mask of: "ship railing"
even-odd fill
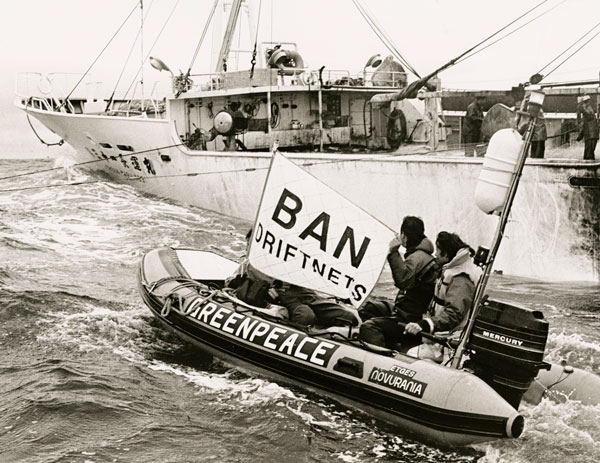
[[[95,81],[93,78],[89,77],[76,87],[83,74],[75,73],[50,73],[46,74],[37,72],[18,73],[15,83],[15,92],[17,96],[24,97],[34,96],[50,98],[55,98],[63,100],[69,95],[69,98],[83,100],[95,100],[100,93],[102,86],[102,82]]]
[[[334,70],[324,69],[323,71],[299,69],[290,75],[280,75],[276,69],[262,69],[255,69],[254,85],[262,79],[265,83],[273,81],[266,73],[273,72],[276,76],[275,84],[279,86],[298,85],[319,85],[321,78],[323,86],[388,87],[402,88],[407,85],[407,72],[393,71],[376,71],[368,72],[364,71],[357,74],[352,74],[347,70]],[[174,94],[189,92],[211,91],[237,87],[231,84],[236,81],[230,77],[233,73],[215,73],[193,74],[188,77],[184,75],[172,76],[172,88]],[[247,74],[246,79],[240,78],[236,80],[240,83],[239,87],[243,87],[246,80],[250,87],[250,70],[234,72],[242,77]]]
[[[23,101],[37,101],[40,108],[44,108],[49,111],[57,111],[74,113],[76,111],[71,101],[79,100],[82,101],[97,101],[99,95],[101,91],[102,83],[95,81],[89,77],[81,83],[77,85],[83,74],[73,73],[51,73],[47,74],[36,72],[18,73],[15,82],[15,95]]]
[[[166,101],[164,89],[162,80],[156,80],[153,85],[149,95],[144,95],[140,98],[136,99],[135,96],[138,89],[139,82],[136,81],[132,93],[132,97],[128,98],[125,95],[121,98],[114,99],[108,112],[109,115],[127,117],[132,117],[145,116],[159,118],[164,117],[166,106],[165,101]]]

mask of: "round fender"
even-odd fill
[[[300,77],[303,84],[308,86],[312,86],[316,85],[318,81],[318,77],[315,73],[311,72],[304,72]]]
[[[396,149],[406,140],[407,134],[407,123],[406,118],[402,110],[395,108],[390,114],[387,122],[386,139],[391,149]]]
[[[45,76],[40,76],[38,83],[38,88],[41,93],[45,95],[51,93],[52,89],[52,83],[48,77],[49,76],[43,75]]]
[[[214,127],[219,134],[226,135],[230,134],[234,128],[234,122],[232,114],[228,110],[223,110],[216,114],[213,120]]]

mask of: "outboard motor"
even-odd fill
[[[488,299],[483,305],[475,321],[467,347],[470,351],[470,359],[465,362],[465,367],[472,369],[476,375],[482,379],[501,395],[507,402],[517,409],[523,395],[529,388],[540,369],[549,369],[550,364],[543,362],[544,352],[548,335],[548,322],[544,320],[542,312],[519,307]]]

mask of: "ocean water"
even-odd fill
[[[0,240],[0,462],[411,462],[600,462],[600,406],[585,406],[573,401],[554,402],[544,399],[538,406],[521,405],[527,428],[521,438],[450,451],[417,443],[363,414],[349,410],[331,400],[224,364],[161,330],[137,294],[135,270],[142,254],[156,247],[166,245],[211,249],[234,259],[242,255],[247,222],[153,198],[78,171],[60,169],[34,175],[14,177],[20,173],[52,169],[54,160],[0,160]],[[490,295],[543,311],[551,326],[547,352],[549,361],[567,359],[575,366],[598,373],[600,369],[600,285],[548,283],[494,275],[490,285]],[[381,294],[393,291],[389,273],[384,273],[384,281],[376,290]],[[70,179],[80,185],[56,187]]]

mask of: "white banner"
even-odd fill
[[[372,290],[380,275],[387,256],[389,243],[394,236],[394,232],[386,226],[280,154],[275,152],[265,185],[255,224],[249,252],[249,259],[252,266],[273,278],[350,300],[357,308]]]

